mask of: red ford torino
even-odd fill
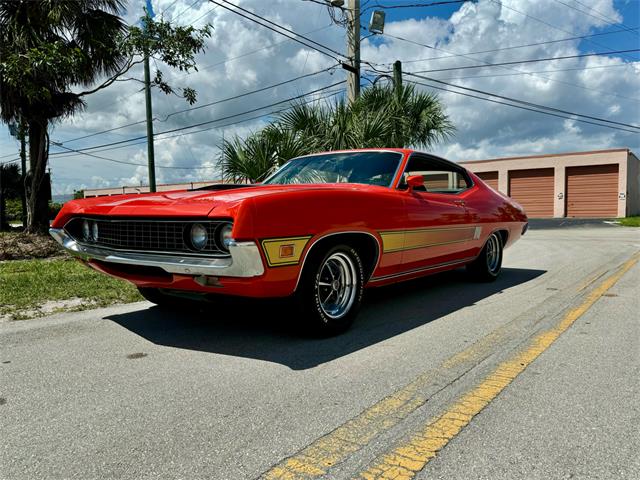
[[[170,306],[185,295],[215,301],[216,295],[256,297],[292,297],[305,314],[302,318],[320,333],[331,334],[345,330],[353,322],[360,306],[364,288],[381,286],[466,265],[469,272],[477,279],[490,282],[500,274],[503,249],[519,239],[527,227],[527,216],[516,202],[487,186],[477,176],[460,166],[435,156],[406,149],[370,149],[322,153],[292,159],[260,185],[213,185],[203,189],[77,200],[66,203],[49,232],[63,247],[96,270],[133,282],[145,298],[161,306]]]

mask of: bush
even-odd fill
[[[49,219],[52,220],[55,218],[60,211],[63,205],[62,203],[50,202],[49,205]]]
[[[15,221],[20,221],[22,217],[22,209],[21,200],[18,198],[11,198],[6,200],[6,217],[8,222]]]

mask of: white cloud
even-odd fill
[[[394,21],[393,10],[387,11],[387,33],[439,48],[434,50],[383,35],[363,41],[362,58],[375,64],[389,64],[400,58],[405,73],[523,59],[575,55],[584,50],[603,51],[602,45],[612,45],[613,36],[593,37],[593,43],[573,41],[461,56],[452,54],[490,50],[592,33],[607,23],[548,0],[504,0],[504,5],[492,0],[480,0],[476,3],[465,3],[448,19],[428,18]],[[161,67],[173,85],[194,87],[198,92],[199,106],[330,66],[334,60],[244,19],[202,0],[189,9],[194,0],[179,0],[163,13],[167,19],[179,15],[178,23],[200,26],[209,20],[214,28],[205,53],[198,56],[199,72],[188,75]],[[618,57],[598,56],[510,66],[434,72],[424,75],[467,87],[626,123],[638,123],[640,62],[629,64]],[[479,100],[451,93],[438,93],[458,131],[450,141],[433,147],[433,151],[455,160],[627,146],[639,149],[638,136]],[[216,160],[222,136],[245,135],[260,128],[268,118],[155,141],[157,166],[194,167],[198,170],[157,169],[158,183],[217,178]],[[51,157],[56,191],[68,192],[83,187],[147,183],[145,143],[94,154],[141,165],[123,165],[82,156]],[[225,117],[331,84],[345,77],[339,68],[332,77],[326,73],[261,93],[165,118],[169,113],[189,107],[182,99],[153,92],[154,114],[160,121],[153,123],[156,133]],[[69,139],[145,119],[144,97],[137,82],[121,82],[88,98],[87,111],[58,123],[52,133],[54,141]],[[308,36],[339,51],[345,51],[344,29],[330,25],[326,9],[314,3],[295,0],[245,0],[241,5],[298,32],[311,32]],[[74,149],[146,135],[144,123],[64,145]],[[610,0],[594,0],[588,3],[598,12],[617,21],[623,19]],[[131,2],[127,20],[133,22],[142,11],[142,2]],[[174,0],[155,0],[155,13],[163,12]],[[222,121],[219,125],[259,114],[255,113]],[[530,75],[517,75],[518,72],[543,72]],[[131,73],[141,79],[141,69]],[[550,72],[571,68],[576,70]]]

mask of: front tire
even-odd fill
[[[347,245],[336,245],[323,253],[314,255],[307,260],[296,295],[296,299],[303,316],[304,325],[313,333],[320,336],[332,336],[346,331],[356,318],[362,302],[364,279],[364,271],[361,259],[356,250]]]
[[[496,280],[501,271],[503,255],[503,245],[501,235],[495,232],[490,235],[478,257],[471,263],[467,265],[467,270],[476,280],[484,282],[491,282]]]

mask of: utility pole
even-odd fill
[[[349,0],[349,6],[347,10],[348,25],[347,26],[347,54],[351,62],[352,69],[349,69],[349,73],[347,79],[347,89],[349,103],[353,102],[359,97],[360,91],[360,0]]]
[[[146,115],[148,167],[149,192],[156,192],[155,160],[154,149],[153,116],[152,109],[151,87],[149,57],[149,46],[147,45],[144,52],[144,87],[145,93]],[[145,15],[143,20],[144,24],[145,36],[148,40],[148,22],[153,21],[154,14],[153,7],[150,0],[146,0]]]
[[[398,60],[393,63],[393,83],[396,93],[400,93],[402,86],[402,62]]]
[[[20,156],[21,160],[21,189],[20,189],[22,213],[22,223],[24,229],[27,225],[27,212],[26,189],[26,178],[27,174],[26,159],[26,129],[23,121],[20,121],[19,128],[19,137],[21,144]]]
[[[150,81],[150,75],[149,58],[148,53],[145,52],[144,61],[144,82],[145,92],[146,114],[147,139],[148,161],[148,168],[149,186],[150,192],[156,192],[155,164],[154,151],[154,142],[152,105]]]

